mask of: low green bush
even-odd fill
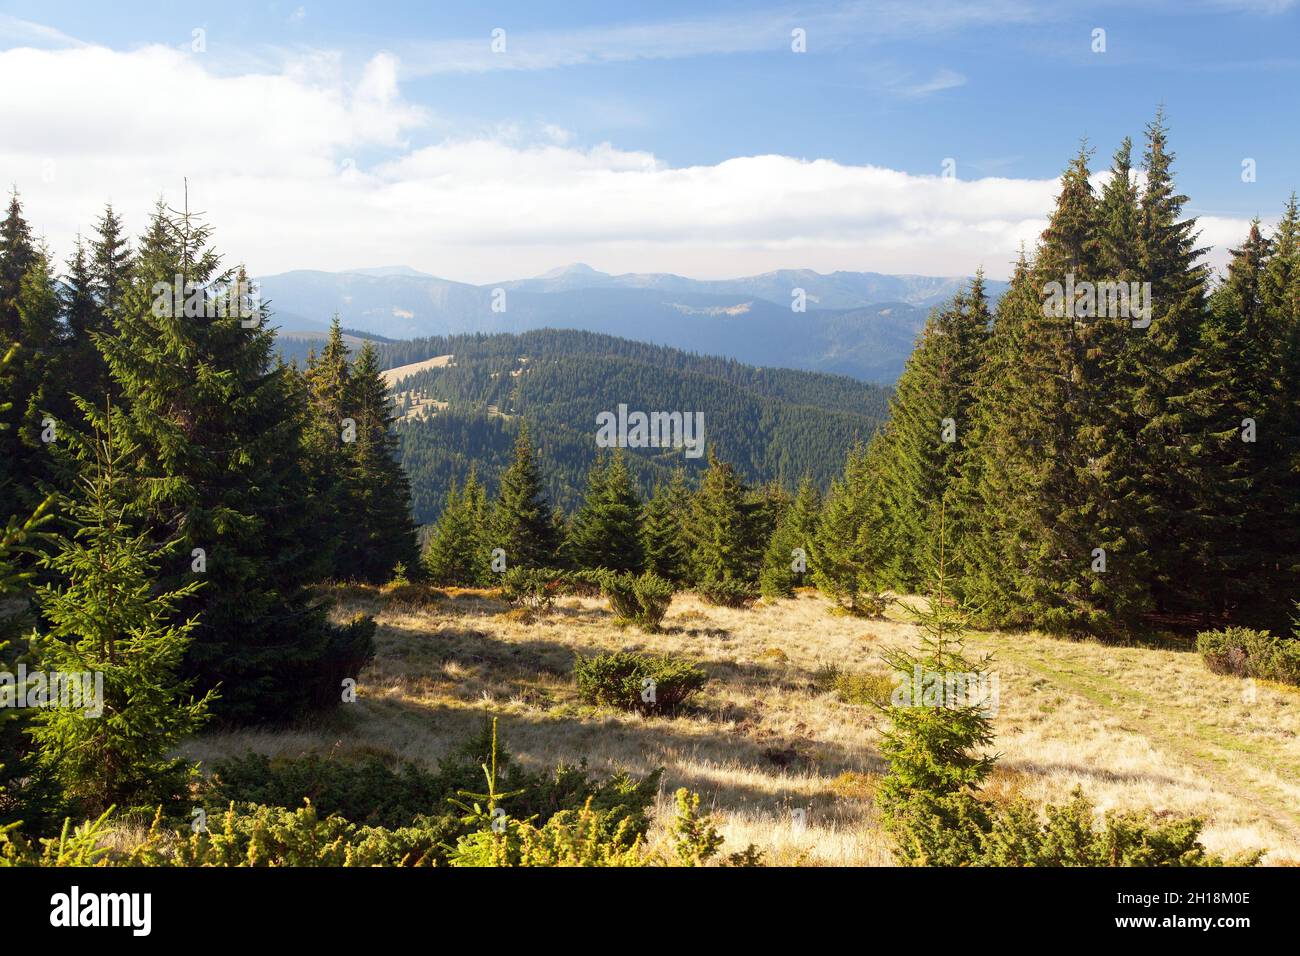
[[[845,673],[838,674],[833,684],[837,697],[841,702],[857,705],[873,705],[879,707],[887,706],[890,702],[896,682],[890,675],[874,673]]]
[[[206,826],[167,828],[160,811],[145,835],[124,843],[120,817],[110,812],[54,835],[27,839],[13,825],[0,829],[0,865],[59,866],[335,866],[494,865],[651,865],[665,861],[642,853],[651,806],[657,796],[662,770],[637,780],[622,771],[602,780],[593,780],[584,765],[559,765],[551,774],[522,771],[497,744],[489,725],[429,772],[405,763],[393,767],[376,757],[350,761],[313,757],[274,760],[252,755],[221,762],[205,796]],[[464,814],[464,799],[482,789],[487,766],[493,769],[492,788],[508,804],[510,827],[522,834],[519,853],[501,855],[492,815]],[[383,825],[369,825],[348,819],[347,814]],[[222,808],[217,801],[233,794]]]
[[[1046,807],[1043,820],[1034,807],[1022,801],[995,812],[972,863],[991,866],[1086,867],[1200,867],[1230,865],[1254,866],[1263,854],[1254,851],[1225,859],[1207,852],[1198,839],[1204,823],[1194,816],[1162,821],[1144,813],[1108,813],[1098,826],[1094,818],[1094,807],[1077,787],[1068,803]]]
[[[760,596],[754,586],[746,582],[732,580],[730,581],[711,581],[698,583],[695,587],[696,594],[707,603],[712,605],[733,608],[743,608],[752,604]]]
[[[573,667],[579,696],[587,703],[643,713],[673,713],[706,684],[708,679],[707,673],[691,662],[668,656],[654,657],[631,652],[618,652],[587,658],[578,657]]]
[[[535,611],[544,611],[550,608],[555,598],[562,593],[566,585],[566,577],[564,572],[553,569],[511,567],[502,576],[502,596],[513,605]]]
[[[640,575],[601,569],[596,571],[580,572],[574,577],[580,580],[593,582],[609,601],[610,607],[621,622],[634,624],[652,632],[658,629],[671,603],[674,592],[673,584],[660,576],[648,571]]]
[[[1270,632],[1237,627],[1220,630],[1201,632],[1197,638],[1197,648],[1209,670],[1215,673],[1269,680],[1300,686],[1300,639],[1274,637]]]

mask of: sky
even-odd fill
[[[1098,182],[1123,136],[1136,140],[1163,103],[1180,185],[1217,266],[1257,215],[1270,224],[1300,181],[1300,0],[1182,0],[1078,4],[1049,0],[830,2],[489,3],[145,2],[116,4],[0,1],[0,179],[17,187],[29,219],[60,260],[110,201],[137,233],[160,198],[204,213],[222,254],[261,275],[301,268],[335,270],[403,264],[447,278],[482,283],[534,275],[578,261],[608,272],[672,272],[698,278],[732,277],[788,268],[964,276],[979,268],[1004,279],[1020,247],[1041,233],[1063,168],[1086,139]]]

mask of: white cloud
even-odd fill
[[[160,192],[176,205],[187,177],[191,207],[206,211],[223,252],[261,274],[296,268],[334,269],[401,263],[450,278],[483,282],[534,274],[576,260],[610,271],[671,271],[699,277],[733,276],[789,267],[963,275],[983,264],[992,277],[1005,277],[1022,241],[1033,244],[1057,189],[1056,181],[997,178],[956,181],[881,168],[771,155],[737,157],[714,165],[672,167],[648,152],[572,144],[563,130],[544,127],[531,137],[516,129],[411,147],[433,127],[433,117],[402,99],[397,58],[381,53],[350,83],[335,58],[304,56],[279,72],[215,75],[205,58],[158,46],[124,53],[92,47],[55,50],[18,49],[0,53],[0,128],[21,133],[0,139],[0,169],[20,186],[30,219],[64,257],[77,229],[87,229],[110,199],[137,232]],[[1244,234],[1245,222],[1206,220],[1206,240],[1234,243]]]

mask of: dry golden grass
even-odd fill
[[[411,586],[386,593],[372,589],[342,589],[339,617],[365,610],[379,619],[377,661],[360,676],[360,700],[329,721],[288,731],[211,734],[191,742],[187,752],[204,760],[252,749],[274,754],[379,752],[431,764],[478,727],[485,714],[499,715],[505,745],[524,764],[535,767],[585,759],[594,770],[666,771],[656,813],[659,827],[672,817],[672,790],[691,787],[718,816],[728,853],[756,843],[774,864],[878,865],[892,862],[872,798],[883,765],[876,746],[883,719],[873,708],[844,703],[822,676],[833,666],[854,675],[887,673],[880,651],[917,644],[916,628],[899,620],[867,621],[828,613],[830,605],[813,592],[746,610],[711,607],[686,594],[677,596],[658,635],[618,627],[601,599],[563,598],[548,615],[514,614],[490,592]],[[1202,840],[1216,853],[1264,847],[1270,865],[1300,861],[1300,699],[1295,689],[1259,684],[1248,701],[1245,681],[1208,673],[1194,653],[1057,640],[1037,635],[972,633],[967,642],[972,655],[991,651],[1001,683],[996,748],[1002,755],[986,793],[995,800],[1061,801],[1079,784],[1101,809],[1130,808],[1200,816],[1207,822]],[[713,679],[690,712],[670,719],[593,710],[578,701],[570,675],[575,656],[621,648],[683,655],[703,663]]]

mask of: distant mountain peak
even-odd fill
[[[347,271],[353,274],[381,277],[390,277],[399,276],[425,278],[436,278],[430,274],[406,265],[394,265],[377,267],[352,269]]]
[[[584,263],[577,262],[550,270],[537,277],[543,279],[579,276],[602,276],[606,274],[599,271]]]

